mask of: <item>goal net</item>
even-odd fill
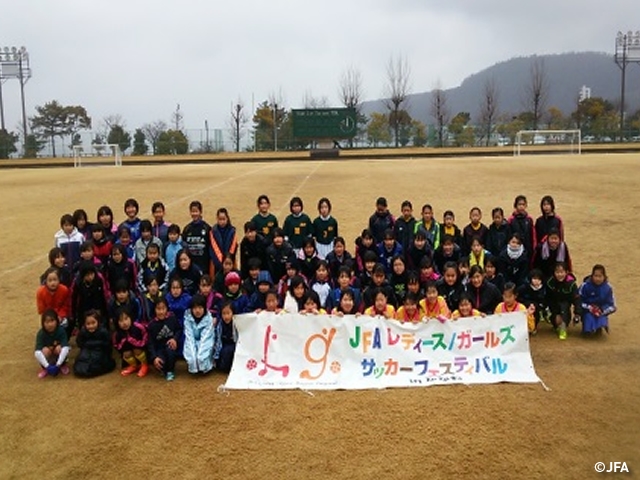
[[[522,147],[527,146],[544,147],[545,153],[560,153],[581,154],[581,132],[578,128],[573,130],[524,130],[517,132],[514,145],[514,155],[517,156],[521,155]],[[526,151],[535,151],[539,148],[533,149],[526,148]]]
[[[108,158],[112,160],[115,166],[122,166],[122,153],[118,144],[92,144],[88,151],[81,145],[77,145],[73,146],[74,167],[81,167],[83,163],[88,164],[88,163],[95,164],[95,159],[99,159],[98,163],[104,163],[104,158]]]

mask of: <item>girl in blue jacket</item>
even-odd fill
[[[216,331],[213,318],[206,307],[206,298],[197,293],[192,299],[190,309],[185,312],[184,325],[184,340],[183,355],[187,364],[189,373],[207,373],[212,370],[214,358],[214,346],[216,342]]]
[[[583,326],[582,333],[590,334],[597,332],[601,334],[603,330],[609,333],[608,316],[616,311],[616,306],[612,288],[608,282],[605,267],[597,263],[593,268],[591,274],[580,287],[579,292],[583,312],[582,319]]]

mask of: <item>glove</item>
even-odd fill
[[[47,374],[54,377],[58,375],[59,371],[59,367],[56,365],[49,365],[47,368]]]

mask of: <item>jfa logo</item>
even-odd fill
[[[600,473],[605,472],[605,473],[618,472],[623,472],[630,473],[628,468],[626,462],[609,462],[608,469],[604,462],[597,462],[595,465],[595,470]]]

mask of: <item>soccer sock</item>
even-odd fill
[[[40,365],[41,365],[41,367],[46,369],[49,365],[49,363],[44,354],[41,350],[36,350],[35,353],[35,357]]]
[[[147,364],[147,361],[146,354],[144,351],[134,357],[142,364]]]
[[[56,365],[59,366],[63,365],[66,360],[67,357],[70,350],[70,347],[66,346],[61,348],[61,352],[58,358]]]
[[[129,356],[127,357],[123,357],[124,360],[131,366],[136,366],[137,362],[136,363],[136,358],[133,356]]]

